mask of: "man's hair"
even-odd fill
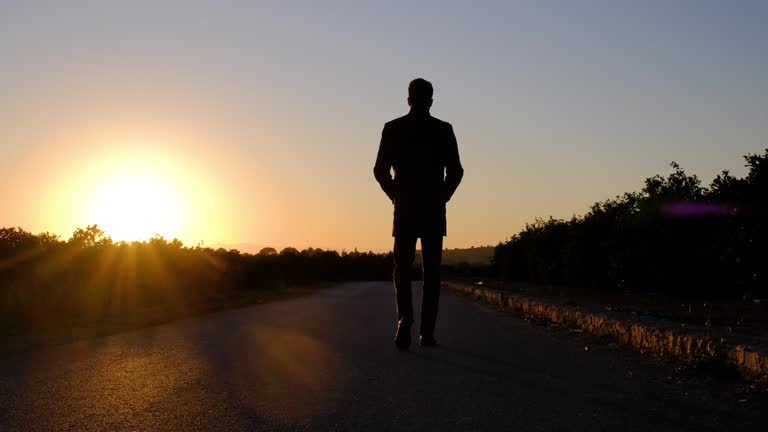
[[[408,94],[413,106],[419,106],[428,105],[433,96],[433,87],[430,82],[422,78],[418,78],[410,81],[408,88]]]

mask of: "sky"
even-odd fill
[[[144,221],[166,236],[177,237],[189,245],[203,243],[256,251],[262,246],[390,251],[392,206],[371,174],[383,123],[407,113],[407,83],[418,76],[432,81],[435,91],[432,115],[453,124],[466,176],[448,207],[447,248],[493,245],[510,237],[537,217],[567,217],[585,212],[593,202],[640,189],[645,177],[668,173],[671,160],[708,182],[723,169],[744,176],[743,154],[764,152],[768,138],[768,1],[370,1],[131,1],[0,1],[0,226],[20,226],[31,232],[51,231],[67,239],[75,228],[94,223],[127,237]]]

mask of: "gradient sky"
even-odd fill
[[[761,153],[768,145],[768,1],[471,1],[348,2],[314,1],[52,2],[0,1],[0,226],[21,226],[33,232],[54,231],[67,239],[75,227],[89,225],[88,199],[116,173],[148,173],[176,192],[182,210],[176,233],[186,244],[226,245],[248,249],[270,245],[383,251],[391,249],[391,205],[372,177],[372,169],[383,123],[406,112],[407,81],[424,76],[436,86],[433,115],[454,124],[466,178],[449,205],[446,247],[497,244],[538,216],[566,217],[584,212],[591,203],[640,188],[645,177],[668,172],[673,159],[708,183],[722,168],[743,176],[743,154]]]

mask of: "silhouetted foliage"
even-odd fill
[[[360,280],[387,280],[391,278],[392,254],[329,251],[311,248],[302,251],[292,248],[284,249],[279,255],[274,248],[264,248],[256,255],[220,248],[215,250],[201,245],[186,248],[179,239],[167,240],[158,234],[144,242],[114,242],[96,225],[76,229],[67,242],[50,233],[35,235],[20,228],[0,228],[0,327],[32,327],[39,325],[90,323],[131,315],[141,308],[182,309],[193,306],[198,309],[210,301],[226,296],[233,290],[263,290],[280,288],[290,284]]]
[[[697,176],[687,174],[676,162],[671,164],[673,172],[665,177],[657,175],[647,179],[642,190],[594,204],[585,215],[568,220],[552,219],[538,219],[514,236],[496,247],[492,263],[492,274],[505,280],[597,288],[607,290],[659,292],[675,295],[706,297],[759,297],[768,295],[768,233],[765,226],[768,213],[768,149],[763,155],[747,155],[745,159],[749,172],[744,179],[735,178],[726,171],[717,176],[708,187],[703,187]]]

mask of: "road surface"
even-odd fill
[[[663,431],[737,429],[763,429],[733,401],[721,401],[707,386],[670,382],[664,369],[635,354],[605,346],[590,346],[563,331],[538,326],[444,291],[436,335],[441,345],[430,349],[415,347],[408,353],[397,352],[392,342],[394,326],[394,297],[389,283],[360,283],[344,285],[300,298],[224,312],[125,333],[0,357],[0,431],[204,431],[359,430],[363,431],[582,430]]]

